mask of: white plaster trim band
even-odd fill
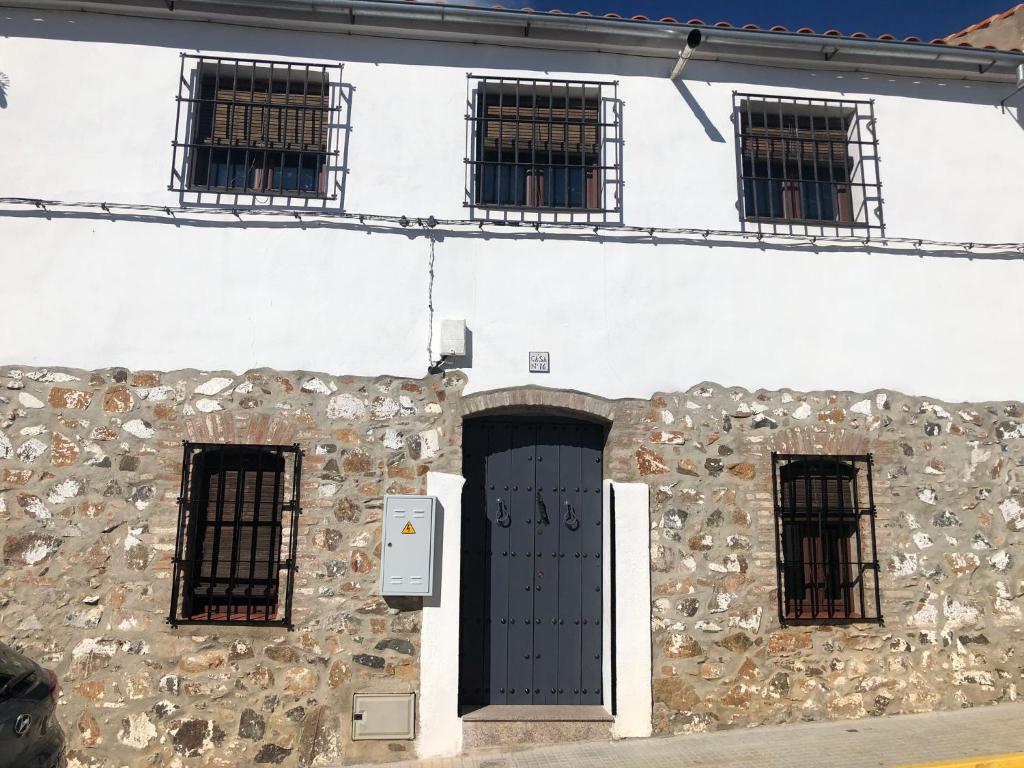
[[[416,741],[416,752],[420,758],[441,757],[459,754],[462,749],[462,724],[458,713],[460,560],[461,546],[461,500],[464,477],[447,473],[427,472],[427,494],[437,497],[441,524],[439,571],[435,572],[435,597],[424,599],[422,615],[420,672],[419,729]]]
[[[646,737],[652,735],[652,668],[649,486],[644,483],[622,483],[605,481],[605,495],[610,498],[609,488],[614,490],[615,570],[615,623],[616,713],[612,731],[615,738]]]

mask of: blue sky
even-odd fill
[[[723,19],[737,25],[752,23],[764,27],[780,24],[790,29],[806,26],[821,32],[833,27],[846,34],[861,31],[874,36],[888,32],[901,38],[912,34],[927,40],[945,36],[1011,7],[1015,0],[861,0],[840,2],[796,0],[477,0],[476,5],[499,3],[509,8],[529,7],[539,10],[587,11],[598,13],[613,11],[624,16],[642,14],[654,18],[671,16],[682,21],[697,17],[710,24]]]

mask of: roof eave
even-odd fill
[[[401,0],[140,0],[0,0],[0,5],[103,12],[152,17],[213,21],[273,27],[436,40],[486,42],[571,50],[599,51],[671,58],[682,48],[692,25],[648,21],[408,2]],[[900,74],[912,74],[961,79],[1013,82],[1024,53],[910,42],[850,38],[790,32],[711,27],[700,27],[705,39],[695,55],[696,59],[821,69]]]

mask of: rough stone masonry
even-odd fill
[[[172,373],[0,367],[0,517],[4,522],[0,602],[0,635],[59,673],[64,687],[58,711],[69,735],[71,766],[226,766],[255,764],[312,765],[409,758],[410,742],[353,742],[348,738],[353,691],[418,691],[419,600],[377,597],[381,499],[386,493],[424,493],[427,470],[460,473],[464,374],[456,372],[415,380],[269,371]],[[610,479],[650,484],[654,727],[661,734],[811,719],[846,718],[960,707],[1015,699],[1021,680],[1024,508],[1024,410],[1020,403],[951,404],[889,392],[841,393],[753,392],[707,384],[645,400],[602,401],[601,415],[611,419],[605,462]],[[167,625],[183,441],[298,444],[305,450],[293,618],[297,629]],[[884,626],[778,627],[770,456],[772,450],[796,453],[873,453]],[[581,401],[576,394],[521,388],[531,402],[571,405]]]

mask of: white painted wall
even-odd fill
[[[1024,242],[1024,129],[1019,111],[996,108],[1010,87],[856,74],[816,73],[691,61],[678,88],[664,76],[670,63],[641,58],[404,41],[0,8],[1,70],[9,80],[0,114],[0,195],[175,205],[179,196],[168,191],[180,51],[345,63],[344,80],[354,87],[346,211],[463,218],[466,72],[617,80],[624,109],[625,222],[638,225],[738,229],[731,109],[733,91],[876,99],[888,235],[966,241]],[[1018,397],[1024,359],[1016,353],[1024,258],[974,258],[916,253],[913,247],[814,252],[809,246],[760,248],[749,242],[649,242],[628,237],[528,236],[468,230],[442,233],[436,247],[435,318],[465,317],[472,332],[471,391],[528,383],[578,389],[606,396],[642,396],[713,380],[729,385],[867,390],[883,386],[949,400]],[[55,213],[50,219],[0,209],[4,277],[0,291],[0,362],[91,367],[243,369],[258,366],[358,374],[422,375],[427,365],[428,242],[411,231],[369,233],[352,225],[316,226],[278,218],[243,224],[217,219],[172,222],[160,213],[145,221]],[[527,373],[528,351],[550,351],[552,373]]]

